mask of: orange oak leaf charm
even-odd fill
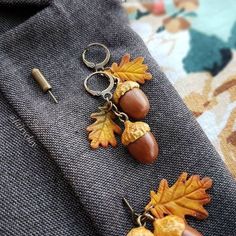
[[[162,218],[168,215],[174,215],[185,219],[185,216],[188,215],[192,216],[198,219],[204,219],[208,216],[208,212],[204,209],[203,205],[210,203],[211,198],[206,192],[207,189],[211,188],[212,184],[212,180],[208,177],[205,177],[201,179],[198,175],[194,175],[187,179],[188,173],[183,173],[172,187],[169,187],[166,179],[163,179],[160,183],[159,188],[157,192],[151,191],[151,200],[145,208],[146,211],[150,211],[155,218]]]
[[[130,54],[125,54],[122,58],[120,64],[114,63],[112,65],[108,70],[107,72],[118,78],[122,81],[132,81],[137,82],[142,84],[145,83],[146,80],[150,80],[152,77],[152,75],[151,74],[147,72],[148,66],[145,64],[143,64],[144,58],[142,57],[138,57],[135,59],[131,61],[130,60]]]
[[[96,113],[91,113],[91,118],[96,120],[94,123],[87,127],[87,131],[89,132],[89,140],[91,141],[90,146],[95,149],[99,147],[99,146],[106,147],[110,144],[114,147],[117,145],[115,134],[121,134],[121,128],[112,120],[116,117],[112,111],[107,111],[107,109],[104,105],[104,107],[99,107],[100,111]]]

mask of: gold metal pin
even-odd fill
[[[58,102],[56,98],[53,94],[52,91],[52,87],[45,77],[44,76],[39,69],[35,68],[33,68],[32,71],[32,76],[34,79],[38,84],[44,93],[49,93],[50,97],[51,96],[55,103],[59,103]]]

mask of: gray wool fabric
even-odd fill
[[[198,221],[190,217],[188,222],[206,236],[236,236],[236,183],[230,175],[216,152],[180,98],[147,50],[141,39],[131,30],[119,0],[82,0],[28,1],[0,0],[0,112],[0,236],[51,235],[75,236],[92,235],[116,236],[125,235],[133,227],[130,213],[121,201],[125,196],[138,212],[150,201],[149,191],[157,189],[161,179],[166,178],[172,185],[182,172],[212,177],[214,185],[210,192],[212,196],[212,203],[206,207],[209,212],[209,218],[204,221]],[[119,143],[117,148],[90,150],[86,128],[91,123],[90,114],[96,111],[102,100],[94,98],[84,91],[83,81],[91,71],[81,62],[81,54],[88,44],[94,42],[104,43],[111,51],[110,65],[113,61],[118,62],[125,53],[130,53],[132,57],[143,56],[154,78],[141,87],[150,99],[151,109],[146,119],[159,143],[160,153],[157,163],[150,165],[139,164],[132,159],[125,148]],[[47,94],[43,94],[30,75],[33,67],[40,68],[53,86],[54,93],[58,98],[60,104],[54,104]],[[105,55],[99,53],[100,59]]]

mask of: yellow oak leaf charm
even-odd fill
[[[88,139],[91,141],[90,146],[95,149],[99,147],[99,146],[106,147],[110,144],[114,147],[117,145],[115,134],[121,134],[121,128],[112,120],[116,117],[112,111],[108,111],[107,112],[106,107],[99,107],[100,111],[96,113],[91,113],[91,118],[96,120],[94,123],[87,127],[87,130],[89,133]]]
[[[135,59],[131,61],[130,60],[130,54],[125,54],[122,58],[120,64],[114,63],[112,65],[108,70],[107,72],[118,78],[122,81],[134,81],[142,84],[145,83],[146,80],[150,80],[152,77],[152,75],[151,74],[147,72],[148,66],[145,64],[143,64],[144,58],[142,57],[138,57]]]
[[[204,209],[203,205],[210,203],[211,198],[206,192],[207,189],[211,188],[212,184],[212,180],[208,177],[205,177],[201,179],[198,175],[194,175],[187,179],[188,173],[183,173],[172,187],[169,187],[166,179],[163,179],[160,183],[159,188],[157,192],[151,191],[151,200],[144,209],[149,210],[155,218],[162,218],[168,215],[174,215],[185,219],[185,216],[188,215],[192,216],[198,219],[204,219],[208,216],[208,212]]]

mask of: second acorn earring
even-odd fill
[[[88,126],[89,137],[91,148],[98,148],[99,146],[106,147],[110,144],[113,146],[117,145],[115,134],[121,134],[121,140],[123,145],[127,146],[129,153],[139,162],[145,164],[153,163],[157,158],[159,151],[158,145],[156,140],[152,133],[148,124],[144,122],[138,121],[131,122],[130,119],[139,120],[144,118],[147,114],[150,107],[148,99],[140,88],[140,84],[152,78],[151,74],[147,72],[147,65],[143,64],[144,58],[139,57],[131,61],[128,53],[122,59],[119,65],[114,62],[110,68],[104,68],[110,58],[110,53],[108,49],[104,44],[94,43],[89,45],[84,51],[82,55],[83,62],[90,68],[95,69],[95,72],[89,75],[84,82],[85,89],[93,96],[100,96],[105,100],[105,104],[99,108],[99,112],[91,114],[91,118],[96,120],[92,125]],[[90,48],[95,46],[102,47],[106,53],[105,59],[99,63],[94,63],[86,59],[86,53]],[[108,79],[109,85],[103,90],[91,90],[90,85],[98,76],[100,81],[100,79]],[[122,134],[120,126],[115,121],[116,116],[125,128]]]
[[[119,82],[115,91],[113,95],[113,99],[115,103],[119,105],[122,110],[131,118],[138,120],[145,118],[145,117],[149,111],[150,107],[149,101],[144,92],[140,89],[140,85],[136,82],[132,81],[127,81],[123,82]]]

